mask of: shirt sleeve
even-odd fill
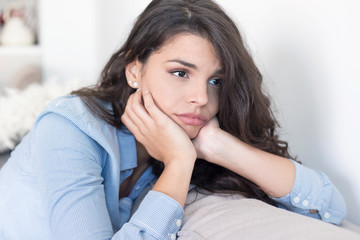
[[[304,215],[323,220],[323,221],[339,225],[346,215],[346,205],[344,199],[338,190],[324,173],[306,167],[294,161],[296,172],[294,185],[291,192],[283,197],[279,198],[273,198],[279,205],[279,207]]]
[[[150,191],[145,197],[137,210],[131,218],[129,222],[123,225],[119,232],[117,232],[116,236],[120,236],[120,239],[139,239],[168,240],[176,239],[176,236],[181,227],[184,210],[178,202],[165,194],[155,191]]]
[[[183,214],[183,207],[173,199],[164,194],[153,191],[149,192],[129,222],[122,227],[118,232],[114,233],[107,207],[103,182],[106,180],[101,176],[103,165],[104,151],[97,143],[78,128],[69,120],[53,112],[42,117],[37,123],[33,140],[33,151],[34,167],[38,175],[38,182],[41,197],[44,203],[44,208],[38,211],[45,211],[45,215],[48,219],[50,229],[53,239],[69,239],[104,240],[161,239],[176,239],[176,234],[180,227]]]

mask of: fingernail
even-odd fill
[[[147,89],[144,93],[144,95],[148,94],[149,92]]]
[[[135,91],[137,92],[140,91],[141,88],[139,88]]]

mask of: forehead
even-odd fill
[[[186,33],[178,34],[168,39],[158,50],[152,54],[158,58],[182,58],[195,64],[210,64],[217,68],[221,67],[219,55],[214,47],[211,42],[207,39],[198,35]]]

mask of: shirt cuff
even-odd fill
[[[151,190],[146,196],[143,200],[138,209],[131,218],[129,222],[143,229],[152,235],[157,239],[176,239],[177,232],[180,230],[184,213],[182,206],[175,200],[167,195],[160,192],[155,191]]]
[[[317,210],[320,218],[324,221],[336,224],[340,224],[346,213],[346,206],[343,198],[339,192],[324,173],[310,169],[294,161],[293,161],[296,170],[295,181],[291,192],[283,197],[279,198],[274,198],[272,199],[284,206],[288,210],[310,216],[315,216],[308,211],[310,210]]]

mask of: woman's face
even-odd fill
[[[222,68],[218,57],[212,45],[207,39],[191,34],[179,34],[167,41],[159,50],[152,53],[144,65],[140,64],[137,60],[130,64],[126,67],[139,75],[136,80],[143,91],[148,90],[150,91],[157,106],[183,129],[191,139],[197,136],[202,126],[217,114],[219,106],[219,99],[218,94],[222,79]]]

